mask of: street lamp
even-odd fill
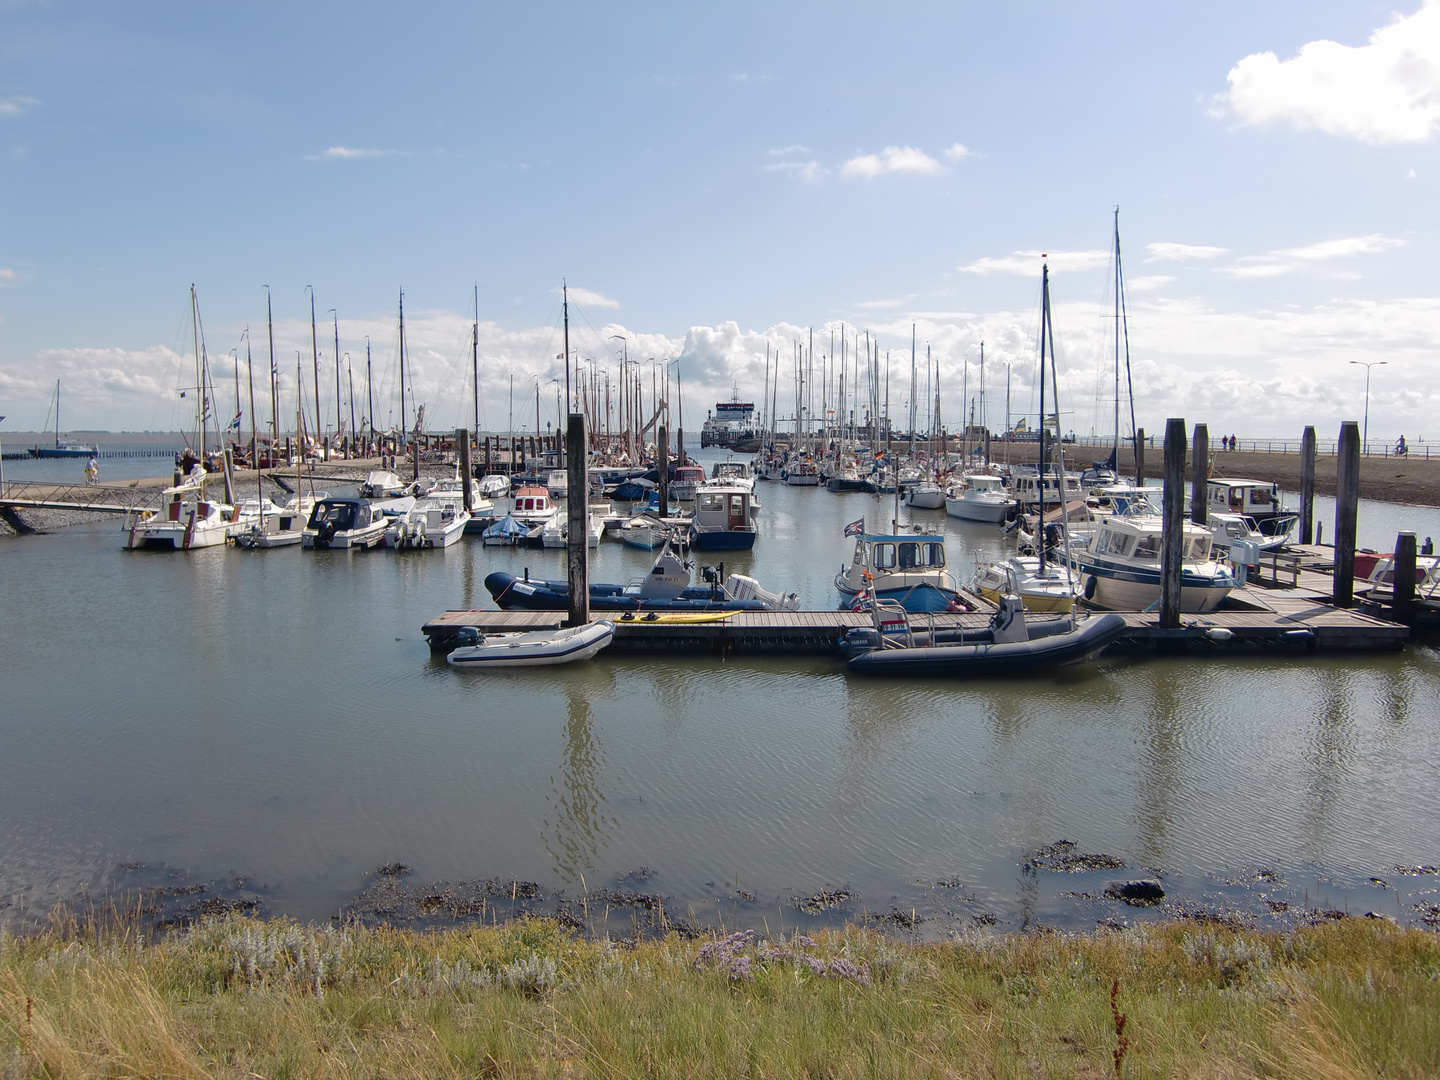
[[[1352,360],[1348,363],[1366,367],[1366,382],[1364,412],[1364,421],[1362,435],[1362,453],[1368,453],[1368,404],[1370,385],[1370,367],[1384,365],[1387,361],[1379,361],[1365,362]]]

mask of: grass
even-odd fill
[[[84,927],[59,922],[35,937],[0,937],[0,1077],[685,1077],[1289,1077],[1336,1080],[1365,1076],[1418,1077],[1440,1074],[1440,936],[1355,918],[1282,936],[1183,923],[1081,936],[1050,934],[968,938],[938,945],[910,945],[861,929],[767,942],[747,933],[700,942],[675,937],[633,945],[581,939],[553,923],[536,920],[428,934],[389,929],[323,928],[229,916],[154,939],[130,926]]]

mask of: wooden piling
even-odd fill
[[[1178,629],[1180,625],[1182,570],[1184,547],[1183,525],[1184,477],[1186,454],[1185,421],[1181,418],[1167,419],[1164,447],[1164,484],[1162,500],[1162,539],[1160,627],[1164,629]]]
[[[1191,520],[1202,527],[1207,525],[1207,507],[1209,470],[1208,425],[1198,422],[1194,428],[1192,453],[1191,508]]]
[[[1134,448],[1135,458],[1135,487],[1143,487],[1145,480],[1145,430],[1139,427],[1136,431]]]
[[[1392,564],[1392,579],[1394,616],[1395,620],[1408,626],[1414,626],[1416,606],[1417,560],[1417,546],[1416,535],[1412,532],[1400,532],[1397,536]]]
[[[486,435],[484,441],[484,470],[486,475],[492,474],[492,447],[491,436]]]
[[[1300,520],[1299,525],[1300,543],[1308,545],[1319,540],[1314,537],[1314,494],[1317,447],[1316,432],[1314,426],[1306,426],[1302,436],[1300,486]]]
[[[1359,485],[1360,443],[1359,424],[1354,421],[1342,422],[1338,450],[1336,504],[1334,534],[1335,560],[1333,595],[1335,605],[1339,607],[1353,606],[1353,584],[1358,511]]]
[[[669,477],[669,454],[668,425],[661,425],[658,430],[657,461],[658,495],[661,517],[669,517],[668,489]]]
[[[459,471],[462,479],[463,505],[466,512],[473,512],[474,508],[471,485],[472,479],[470,434],[467,428],[457,428],[455,434],[459,457]]]
[[[233,505],[235,501],[235,485],[234,487],[232,448],[227,446],[223,452],[223,469],[225,500],[227,504]]]
[[[569,596],[569,626],[580,626],[589,622],[588,585],[588,536],[587,532],[588,488],[585,418],[583,413],[571,413],[568,418],[566,446],[567,454],[567,553]]]
[[[420,442],[417,440],[411,443],[412,455],[412,480],[418,481],[419,477],[420,449]]]

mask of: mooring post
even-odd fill
[[[1194,428],[1192,456],[1191,507],[1191,519],[1196,525],[1206,526],[1209,470],[1208,424],[1197,423]]]
[[[1417,565],[1417,546],[1416,535],[1412,532],[1400,532],[1397,536],[1392,564],[1393,612],[1395,620],[1409,626],[1414,625],[1416,603]]]
[[[1316,432],[1314,426],[1306,426],[1302,436],[1300,484],[1300,543],[1306,545],[1319,541],[1314,536],[1314,486],[1317,451]]]
[[[585,421],[584,413],[571,413],[568,417],[566,445],[567,457],[567,540],[569,603],[569,626],[580,626],[589,623],[588,585],[588,538],[587,531],[588,487]]]
[[[657,463],[658,493],[661,518],[669,517],[668,508],[669,459],[668,454],[668,429],[666,425],[661,425],[658,430]]]
[[[227,446],[223,452],[223,468],[225,499],[227,504],[233,505],[235,501],[234,492],[232,448]]]
[[[487,435],[484,440],[484,470],[486,475],[492,474],[492,450],[491,437]]]
[[[420,444],[418,439],[411,443],[412,449],[412,480],[418,481],[419,477],[420,449]]]
[[[1160,628],[1175,629],[1180,627],[1182,568],[1184,545],[1183,527],[1184,477],[1186,457],[1185,421],[1181,418],[1167,419],[1164,447],[1164,484],[1162,500],[1162,540]]]
[[[677,429],[677,462],[682,465],[685,464],[684,442],[683,431],[683,426]]]
[[[1138,489],[1144,486],[1145,478],[1145,462],[1144,458],[1145,438],[1145,432],[1143,428],[1137,428],[1135,436],[1135,485]]]
[[[466,512],[473,512],[471,456],[470,434],[467,428],[457,428],[456,433],[456,438],[459,455],[459,469],[462,479],[463,505]]]
[[[1353,605],[1353,585],[1359,494],[1360,440],[1359,424],[1353,420],[1342,423],[1337,451],[1337,485],[1334,533],[1335,561],[1333,596],[1336,607],[1349,607]]]

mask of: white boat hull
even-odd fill
[[[488,636],[479,644],[455,649],[447,657],[447,662],[453,666],[472,670],[505,667],[550,666],[592,658],[613,640],[614,626],[607,619],[574,628]]]
[[[946,507],[946,498],[943,490],[932,484],[922,484],[910,488],[907,492],[905,498],[906,504],[912,507],[927,509],[940,509]]]
[[[386,523],[382,520],[360,529],[339,531],[326,540],[320,540],[314,531],[306,529],[302,538],[302,548],[309,550],[316,549],[364,549],[378,546],[384,542]]]
[[[997,523],[1003,521],[1009,512],[1017,504],[1012,499],[971,499],[950,497],[945,499],[945,508],[948,515],[964,520],[987,523]]]

